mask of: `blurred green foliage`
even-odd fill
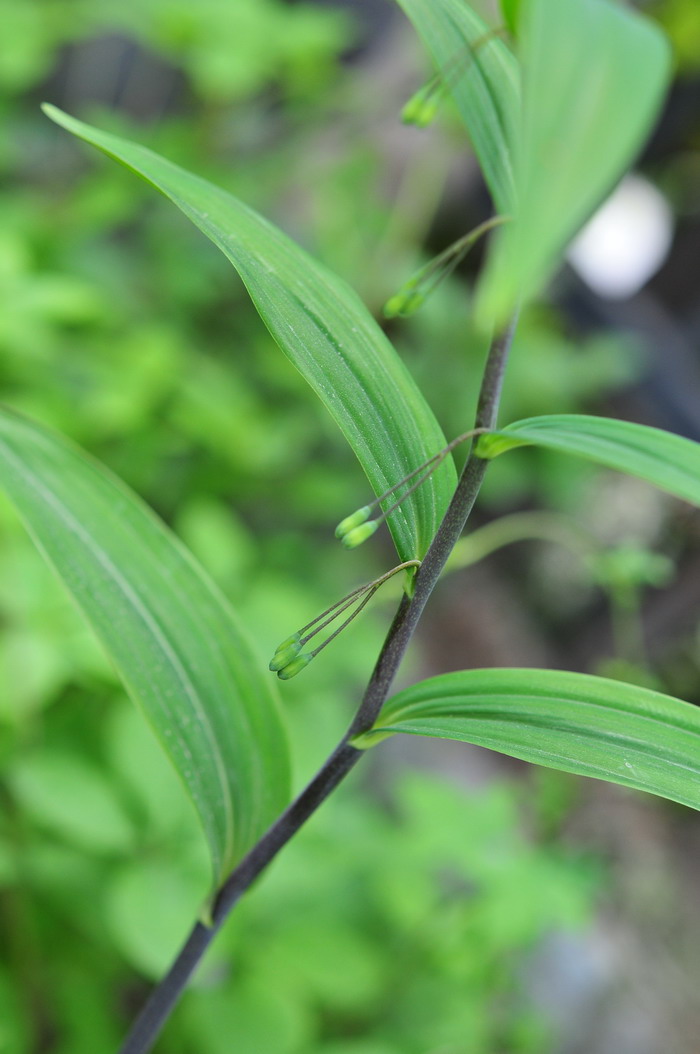
[[[431,775],[401,775],[383,807],[374,797],[346,787],[314,819],[233,915],[163,1037],[163,1050],[222,1053],[231,1049],[232,1037],[240,1054],[373,1049],[420,1054],[427,1049],[461,1052],[466,1036],[473,1051],[542,1051],[551,1040],[545,1017],[528,1000],[527,964],[542,935],[561,929],[577,931],[586,923],[600,874],[593,861],[548,844],[536,845],[524,834],[524,816],[507,784],[469,793]],[[74,1054],[116,1044],[127,1007],[116,1013],[115,992],[128,996],[128,974],[156,979],[171,960],[208,881],[208,865],[195,820],[154,740],[131,705],[119,700],[95,737],[89,762],[68,742],[33,749],[7,768],[8,819],[17,821],[7,840],[4,866],[11,970],[33,982],[7,999],[22,1020],[22,1000],[31,1000],[32,1014],[21,1027],[29,1033],[45,1018],[58,1033],[50,1049]],[[545,792],[532,800],[545,823],[550,807]],[[2,1050],[29,1050],[16,1035]]]
[[[680,67],[683,73],[692,73],[697,71],[700,64],[700,9],[694,0],[653,0],[652,7],[653,14],[663,25],[671,40]]]
[[[37,113],[40,94],[97,118],[229,188],[296,235],[353,284],[376,310],[424,259],[422,248],[454,150],[448,137],[411,159],[392,195],[387,184],[385,143],[375,128],[377,97],[340,59],[360,35],[355,23],[332,9],[273,1],[130,0],[117,6],[92,0],[0,0],[0,79],[6,139],[0,161],[0,382],[3,400],[70,435],[124,478],[175,528],[240,610],[264,660],[275,644],[354,585],[387,569],[388,543],[349,558],[332,539],[332,526],[368,496],[359,469],[308,390],[270,341],[224,259],[165,203],[115,166],[89,160]],[[497,785],[476,795],[427,775],[400,776],[387,804],[352,783],[318,815],[235,914],[168,1030],[161,1049],[179,1054],[262,1054],[462,1054],[466,1035],[470,1054],[544,1054],[555,1043],[545,1017],[528,1000],[526,973],[531,951],[552,929],[585,925],[596,886],[596,868],[527,833],[511,786]],[[6,506],[0,502],[0,909],[4,934],[0,964],[0,1054],[79,1054],[115,1048],[143,998],[146,982],[162,972],[197,912],[208,882],[203,845],[183,793],[135,711],[126,703],[102,654]],[[586,407],[640,369],[637,351],[607,337],[573,344],[552,312],[534,308],[526,315],[515,347],[503,418]],[[485,349],[469,325],[469,296],[458,278],[443,284],[418,315],[390,331],[451,437],[467,427]],[[301,784],[343,731],[390,613],[393,585],[333,650],[333,663],[320,662],[284,690]],[[591,471],[540,454],[493,466],[484,495],[493,508],[510,508],[535,494],[568,511],[587,495]],[[97,45],[118,35],[130,50],[125,69],[101,70]],[[547,816],[566,798],[566,781],[546,794]]]
[[[2,0],[0,7],[3,29],[0,57],[0,82],[6,92],[24,93],[51,72],[58,48],[109,33],[123,33],[179,68],[187,75],[197,96],[207,103],[228,103],[266,88],[271,81],[281,81],[288,92],[305,94],[317,90],[334,70],[335,54],[348,43],[349,23],[339,12],[321,12],[310,4],[298,4],[293,11],[279,0],[236,0],[235,4],[222,5],[215,0],[200,0],[195,5],[184,0],[126,0],[117,6],[102,0]]]

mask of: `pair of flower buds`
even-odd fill
[[[300,629],[279,644],[268,667],[283,680],[290,679],[303,670],[321,650],[349,625],[371,599],[383,583],[401,571],[419,567],[421,561],[411,560],[398,565],[378,578],[353,590]],[[338,524],[335,533],[347,549],[353,549],[369,538],[396,508],[428,478],[455,447],[465,441],[483,433],[486,429],[474,429],[459,436],[375,500],[352,513]],[[374,519],[370,519],[371,512],[397,490],[410,483],[417,476],[419,477],[391,507]],[[305,646],[322,631],[347,611],[351,611],[346,619],[312,650],[304,650]]]
[[[322,650],[349,625],[365,606],[384,582],[403,570],[420,566],[420,561],[414,560],[403,563],[376,579],[357,588],[327,609],[305,626],[282,642],[277,648],[273,657],[269,664],[269,669],[277,674],[280,679],[286,680],[290,679],[303,670],[312,660]],[[304,646],[348,609],[352,609],[348,617],[319,644],[313,650],[303,651]]]
[[[399,571],[419,565],[420,561],[409,561],[351,592],[301,629],[280,643],[268,667],[283,680],[290,679],[303,670],[319,652],[329,644],[361,611],[381,585]],[[485,430],[477,429],[461,435],[370,503],[353,512],[338,524],[335,533],[345,548],[353,550],[374,534],[382,523],[428,478],[457,445]],[[480,237],[508,219],[496,216],[479,225],[415,273],[385,305],[384,313],[387,318],[409,315],[417,309],[444,278],[451,274]],[[404,119],[420,124],[428,123],[423,119],[416,119],[421,113],[425,119],[433,90],[430,85],[419,93],[407,106],[413,116],[404,111]],[[313,650],[304,650],[304,646],[348,609],[352,609],[348,617]],[[418,475],[417,480],[385,511],[372,519],[372,512],[400,488],[410,483]]]
[[[442,102],[460,79],[465,76],[481,49],[501,37],[507,28],[513,35],[515,15],[512,9],[516,6],[515,0],[509,0],[503,11],[508,26],[489,30],[452,58],[443,71],[435,75],[411,97],[402,109],[401,116],[402,122],[422,129],[432,123]],[[420,308],[427,298],[442,281],[452,273],[479,239],[495,227],[507,221],[511,217],[497,216],[484,222],[459,239],[413,275],[384,305],[383,312],[386,318],[407,317]]]

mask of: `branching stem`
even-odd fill
[[[120,1054],[148,1054],[207,948],[236,903],[275,856],[330,794],[365,752],[352,747],[350,740],[371,727],[388,696],[395,675],[425,606],[475,503],[488,463],[477,457],[472,448],[447,512],[417,573],[412,597],[403,596],[382,648],[359,709],[345,736],[312,780],[232,872],[220,890],[213,906],[210,925],[196,924],[169,971],[152,992],[121,1049]],[[486,362],[475,419],[475,430],[495,428],[505,368],[516,322],[515,317],[510,325],[493,339]]]

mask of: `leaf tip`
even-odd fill
[[[57,125],[75,134],[77,128],[81,123],[52,103],[42,102],[40,105],[44,115]]]

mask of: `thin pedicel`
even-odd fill
[[[473,429],[458,436],[445,447],[411,472],[370,503],[360,508],[341,521],[334,532],[346,549],[354,549],[374,534],[381,524],[416,490],[423,484],[449,454],[462,443],[486,432],[490,429],[481,427]],[[393,494],[398,489],[410,482],[418,473],[423,473],[420,477],[390,508],[374,519],[369,518],[372,510]]]
[[[419,567],[421,562],[417,560],[411,560],[398,565],[379,577],[355,589],[333,604],[295,633],[280,643],[269,665],[269,669],[277,674],[280,679],[286,680],[290,679],[300,672],[333,640],[353,621],[384,583],[401,571]],[[320,632],[332,623],[353,605],[354,609],[349,616],[312,651],[305,652],[301,649]]]

